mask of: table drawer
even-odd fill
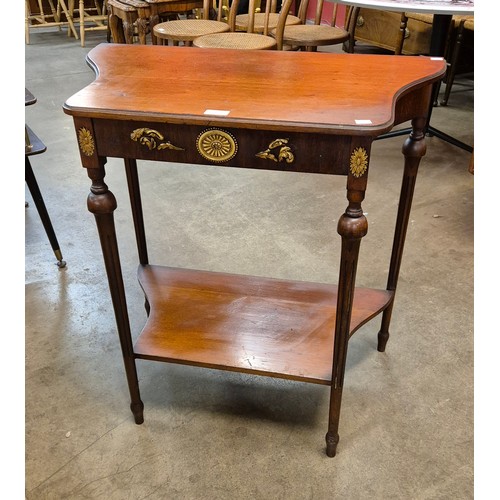
[[[109,157],[126,157],[147,160],[197,164],[208,164],[259,169],[308,172],[347,175],[352,150],[358,147],[369,148],[370,139],[361,137],[354,139],[347,136],[335,136],[327,134],[287,133],[272,131],[217,127],[144,122],[120,122],[105,120],[94,120],[93,125],[95,135],[97,155]]]

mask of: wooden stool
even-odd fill
[[[25,127],[25,179],[47,235],[52,248],[57,260],[58,267],[62,268],[66,266],[66,262],[63,259],[57,238],[54,230],[40,190],[30,163],[29,157],[35,155],[40,154],[46,151],[46,147],[42,142],[26,124]],[[25,88],[25,106],[35,104],[36,98]]]
[[[151,31],[150,27],[151,7],[146,1],[142,0],[120,0],[120,3],[128,6],[136,10],[137,18],[135,22],[139,39],[140,44],[147,44],[147,34]]]
[[[117,0],[108,0],[107,6],[108,12],[108,21],[112,39],[114,43],[123,43],[132,44],[134,41],[135,26],[137,26],[138,14],[137,9],[134,7],[123,3]],[[143,33],[143,39],[140,40],[140,43],[146,44],[146,40],[145,33]]]

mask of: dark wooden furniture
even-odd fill
[[[446,77],[446,82],[445,93],[441,105],[446,106],[448,102],[459,64],[460,57],[464,40],[464,34],[467,32],[471,33],[473,39],[474,25],[474,16],[453,16],[453,23],[456,33],[454,42],[451,44],[449,62],[450,63]]]
[[[36,135],[29,126],[25,125],[25,180],[29,189],[38,212],[50,243],[57,260],[57,264],[60,268],[65,267],[66,263],[63,259],[62,253],[49,215],[30,162],[29,157],[46,152],[46,147],[40,139]],[[36,104],[36,99],[28,89],[25,89],[25,106]]]
[[[249,373],[328,385],[331,392],[326,454],[336,455],[340,409],[349,337],[362,325],[382,312],[378,349],[385,350],[418,165],[425,152],[424,130],[433,84],[445,74],[445,60],[383,56],[270,51],[247,51],[243,60],[239,50],[221,49],[190,50],[180,47],[129,46],[101,44],[90,52],[87,60],[97,73],[96,81],[65,101],[64,111],[73,117],[82,162],[92,182],[88,202],[98,227],[136,423],[143,423],[143,403],[140,397],[136,366],[136,359],[161,361]],[[236,167],[346,176],[347,206],[336,227],[342,242],[338,285],[312,283],[164,267],[149,263],[136,159]],[[404,173],[388,279],[386,289],[373,289],[354,287],[360,242],[368,228],[362,205],[366,190],[371,144],[377,136],[410,119],[414,130],[404,144]],[[106,157],[124,157],[140,261],[138,276],[146,297],[147,323],[134,346],[132,340],[113,215],[118,203],[105,182]],[[248,96],[248,89],[260,97],[258,106]]]
[[[361,42],[391,51],[397,54],[414,55],[429,54],[433,18],[431,14],[408,13],[408,15],[397,12],[357,7],[353,7],[349,10],[348,19],[348,25],[354,42]]]
[[[110,30],[111,38],[114,43],[126,43],[131,44],[133,43],[139,17],[138,12],[136,7],[124,3],[117,0],[107,0],[108,23]],[[147,27],[140,31],[137,28],[138,34],[140,37],[139,43],[146,44]]]
[[[136,34],[140,44],[147,44],[147,35],[151,33],[151,42],[155,45],[160,42],[154,32],[154,27],[163,21],[172,20],[177,19],[179,14],[189,14],[195,9],[203,7],[203,0],[112,0],[107,2],[110,29],[112,38],[115,43],[123,43],[132,44]]]

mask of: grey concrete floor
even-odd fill
[[[379,318],[365,325],[350,341],[337,456],[331,460],[324,453],[329,391],[327,387],[161,363],[138,361],[138,368],[146,421],[141,426],[134,424],[109,294],[94,219],[85,206],[90,183],[80,162],[72,119],[61,111],[65,100],[95,78],[83,59],[90,48],[106,40],[104,32],[89,33],[86,48],[56,30],[34,32],[25,51],[25,85],[39,101],[25,110],[26,121],[47,145],[46,153],[32,158],[32,164],[51,217],[67,267],[59,270],[29,192],[26,188],[25,229],[25,452],[26,499],[238,499],[473,499],[473,176],[467,171],[470,154],[435,137],[428,139],[427,155],[421,163],[387,352],[375,351]],[[141,162],[140,173],[151,262],[176,266],[325,282],[337,281],[339,250],[336,222],[346,206],[344,178]],[[365,209],[370,229],[362,244],[357,283],[384,288],[402,169],[401,136],[374,143]],[[145,322],[143,297],[135,278],[137,258],[122,162],[109,158],[106,181],[118,199],[116,222],[134,339]],[[448,106],[434,109],[433,126],[473,144],[473,82],[459,77]]]

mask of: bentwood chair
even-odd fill
[[[446,84],[444,97],[440,105],[446,106],[448,102],[456,74],[463,41],[464,34],[468,30],[474,32],[474,16],[453,16],[453,25],[459,24],[456,30],[456,39],[449,51],[450,52],[449,59],[450,64],[445,79]]]
[[[276,49],[277,45],[276,39],[269,35],[269,23],[271,16],[272,3],[277,0],[265,0],[265,12],[258,19],[258,27],[256,33],[256,24],[255,22],[257,5],[257,0],[250,0],[246,20],[246,27],[240,26],[245,31],[239,31],[236,21],[239,4],[239,0],[233,0],[229,13],[229,22],[230,32],[218,34],[214,34],[198,37],[193,42],[193,46],[201,48],[223,48],[253,50],[267,50]],[[277,22],[283,17],[284,22],[292,3],[288,2],[286,13],[282,8]],[[301,22],[298,18],[296,22]]]
[[[278,22],[281,9],[281,4],[278,10],[278,5],[277,0],[271,0],[269,3],[269,13],[266,17],[266,12],[261,12],[260,5],[261,1],[255,1],[259,6],[255,5],[254,9],[250,9],[250,5],[247,13],[236,14],[235,20],[234,31],[241,32],[248,32],[263,33],[266,27],[269,32],[276,28]],[[286,24],[291,25],[300,24],[302,19],[289,13],[286,19]],[[241,0],[237,10],[241,12]]]
[[[349,40],[350,35],[348,30],[336,26],[338,4],[334,2],[333,6],[332,17],[329,24],[322,24],[324,0],[317,0],[316,5],[314,24],[307,24],[307,14],[310,0],[302,0],[299,6],[298,15],[300,19],[300,23],[291,25],[282,22],[278,23],[276,28],[272,30],[270,34],[276,38],[278,42],[278,50],[289,49],[289,48],[310,51],[316,51],[318,46],[329,46],[343,43]],[[283,7],[286,8],[286,4],[291,4],[293,0],[286,0]]]
[[[219,34],[229,31],[229,25],[222,21],[223,8],[217,9],[217,20],[212,20],[210,15],[211,11],[211,0],[203,0],[202,18],[198,19],[182,19],[164,22],[155,25],[153,29],[154,35],[164,44],[168,45],[169,42],[176,46],[182,43],[187,46],[191,46],[194,39],[201,36],[215,33]]]

